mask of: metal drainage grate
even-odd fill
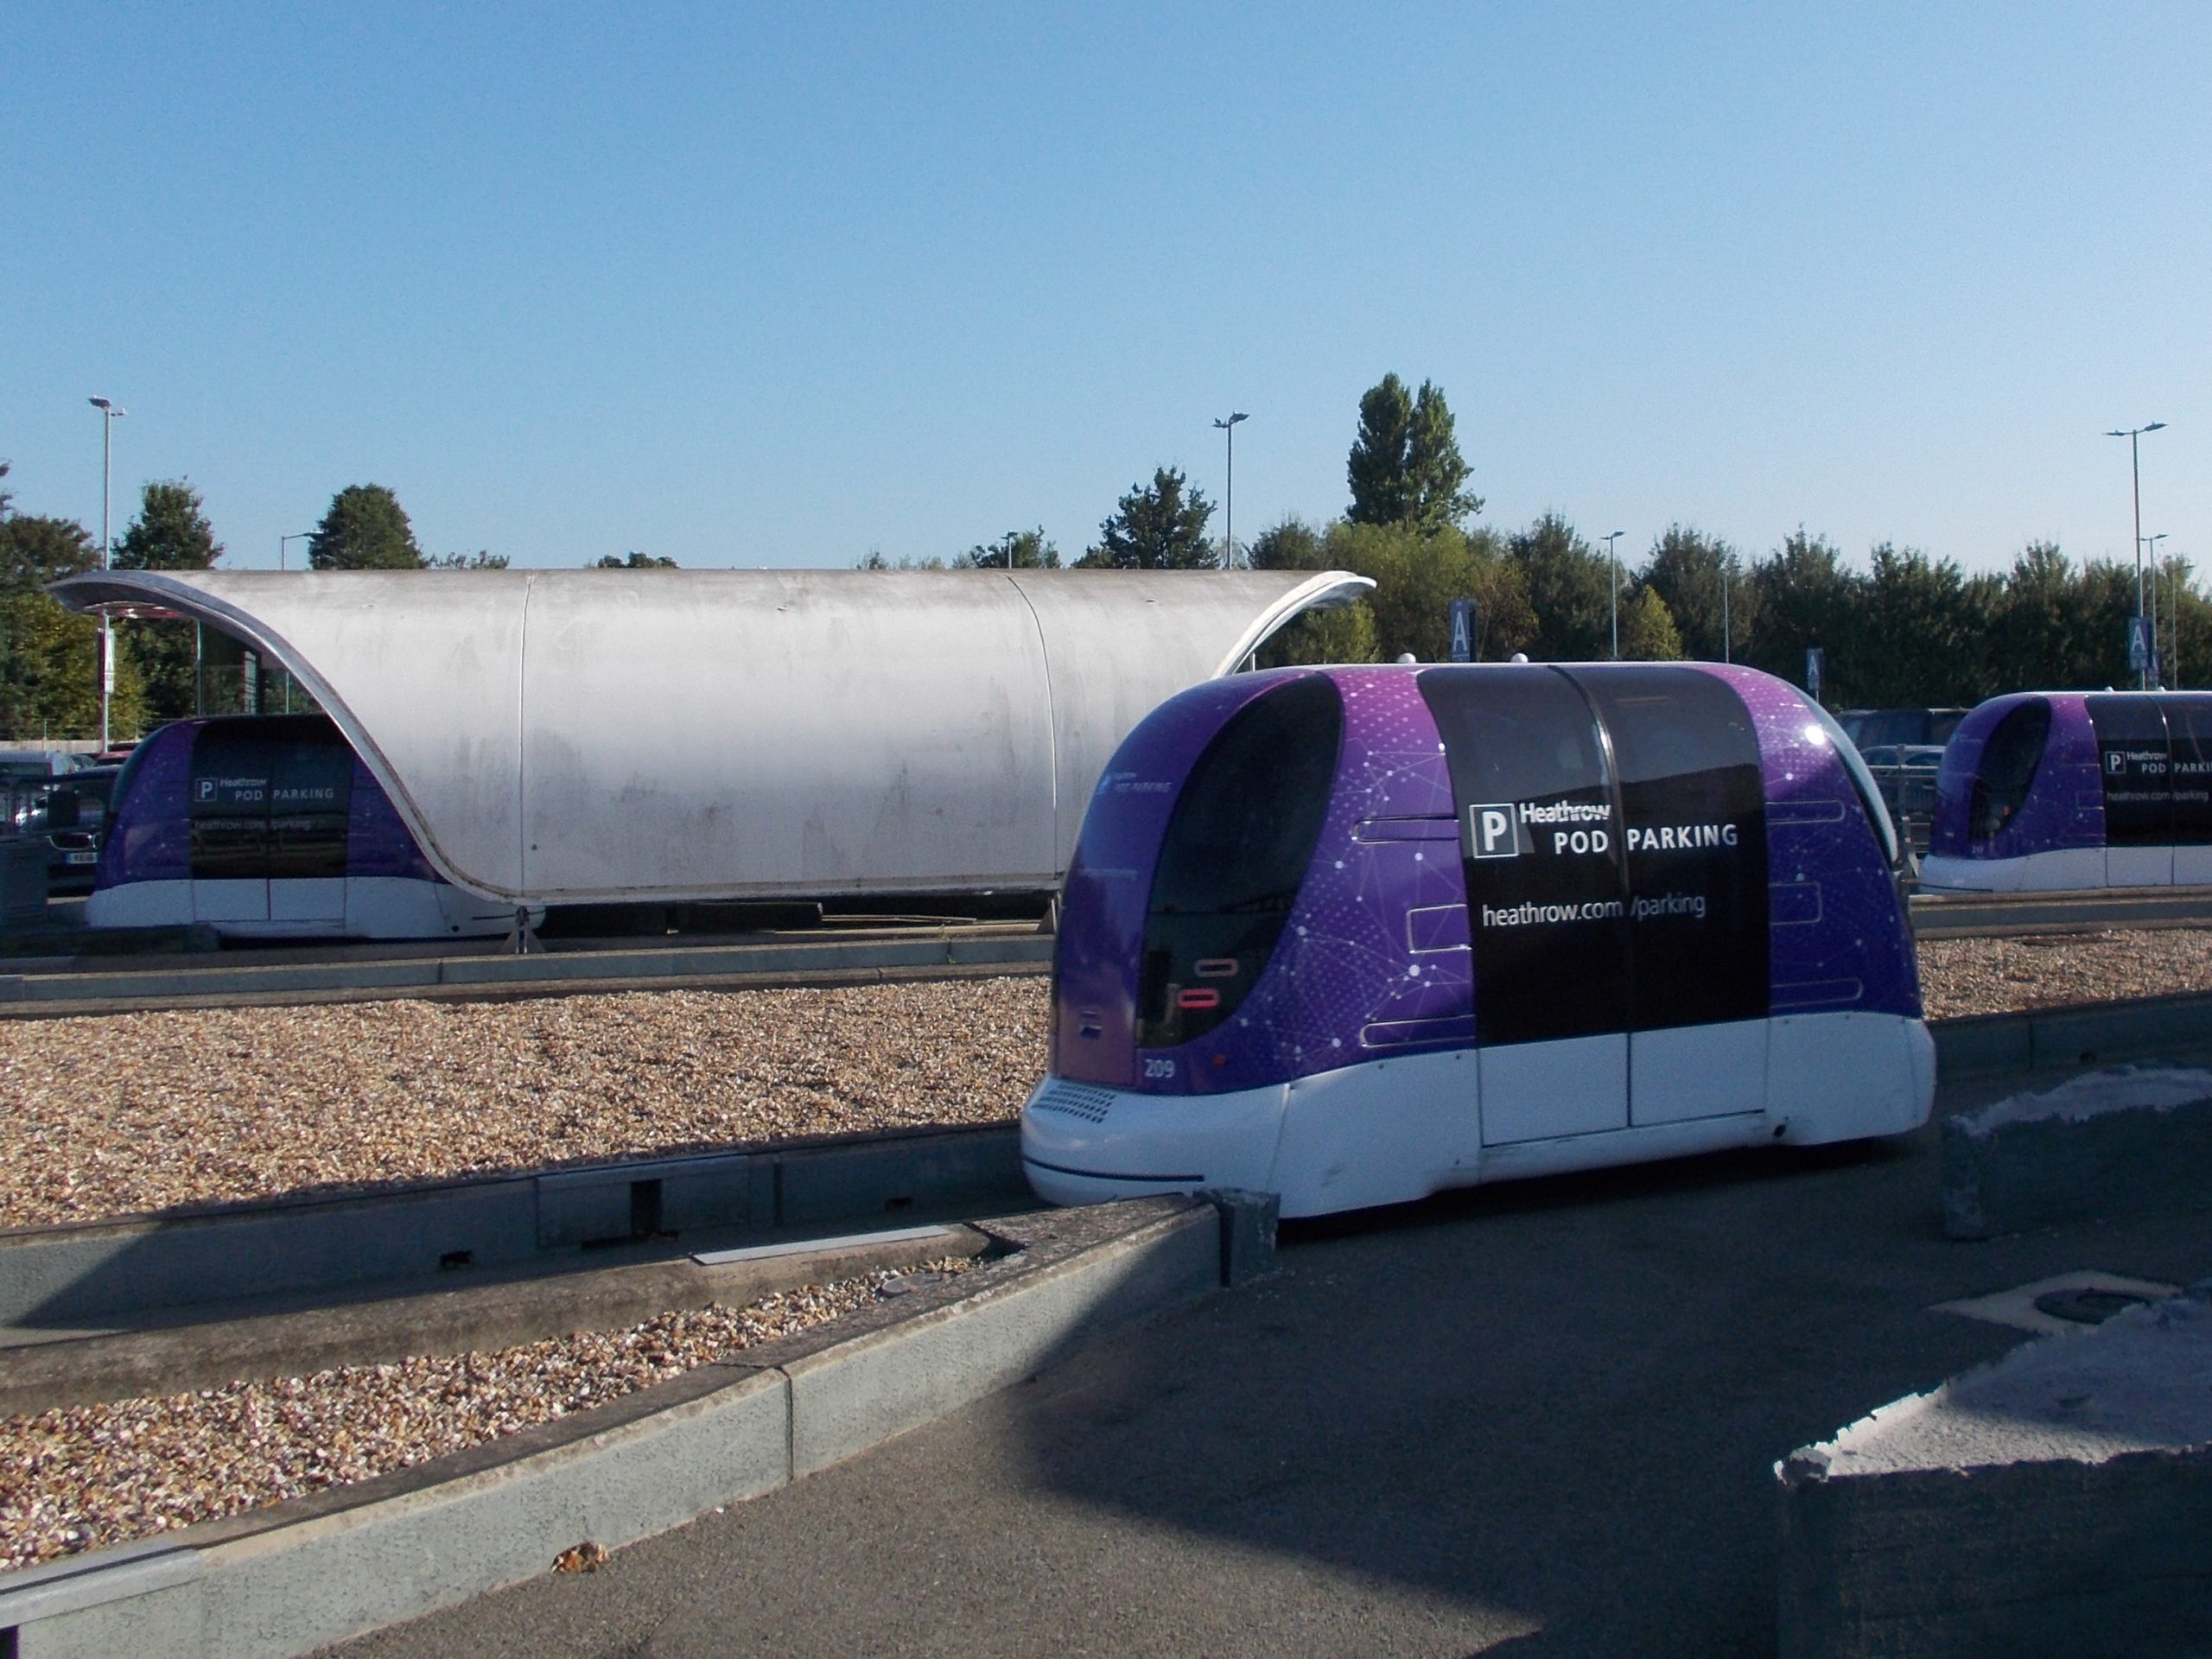
[[[1116,1096],[1112,1090],[1064,1082],[1055,1082],[1048,1085],[1034,1102],[1035,1109],[1063,1113],[1095,1124],[1106,1120]]]
[[[2032,1306],[2040,1313],[2070,1322],[2088,1325],[2098,1325],[2130,1307],[2145,1305],[2150,1298],[2129,1292],[2098,1287],[2075,1287],[2050,1291],[2035,1298]]]
[[[1937,1305],[1933,1310],[2010,1326],[2040,1335],[2051,1335],[2097,1325],[2132,1306],[2156,1302],[2178,1293],[2175,1285],[2126,1277],[2094,1269],[2083,1269],[2041,1279],[2008,1290]]]

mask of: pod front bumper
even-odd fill
[[[1216,1095],[1152,1095],[1047,1076],[1033,1091],[1020,1115],[1020,1140],[1024,1172],[1033,1190],[1051,1204],[1074,1205],[1220,1187],[1269,1192],[1287,1093],[1283,1085]]]

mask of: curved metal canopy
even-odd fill
[[[76,610],[188,617],[238,639],[284,666],[339,723],[442,875],[478,893],[531,903],[1050,887],[1065,870],[1089,793],[1119,740],[1158,702],[1192,683],[1233,671],[1301,611],[1348,603],[1372,583],[1345,572],[816,571],[114,572],[70,576],[49,590]]]

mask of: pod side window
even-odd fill
[[[2045,751],[2052,718],[2047,701],[2038,698],[2016,707],[2000,718],[1986,739],[1973,783],[1969,807],[1969,836],[1974,841],[1986,842],[2006,828],[2023,808]]]
[[[1271,956],[1300,890],[1325,815],[1341,741],[1344,718],[1340,696],[1331,679],[1310,675],[1262,695],[1227,723],[1192,767],[1169,817],[1155,868],[1147,909],[1137,1042],[1141,1047],[1164,1047],[1192,1040],[1225,1020],[1243,1001]]]

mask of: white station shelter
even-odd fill
[[[1116,747],[1141,718],[1178,690],[1243,668],[1269,637],[1303,612],[1350,603],[1373,584],[1348,572],[658,570],[311,573],[114,570],[68,577],[49,591],[78,611],[194,619],[283,666],[333,716],[444,878],[486,895],[531,905],[894,892],[1045,891],[1065,874],[1090,794]]]

